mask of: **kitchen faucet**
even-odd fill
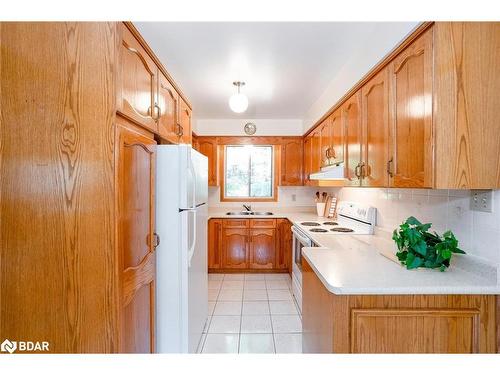
[[[246,211],[250,212],[252,211],[251,209],[251,205],[249,205],[243,204],[243,208],[244,207]]]

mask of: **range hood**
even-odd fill
[[[309,176],[310,180],[345,180],[345,169],[342,162],[338,164],[325,167],[321,168],[320,172],[314,173]]]

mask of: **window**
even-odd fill
[[[224,185],[223,200],[275,200],[273,170],[274,172],[274,157],[273,146],[262,146],[234,145],[229,146],[225,146],[224,165]]]

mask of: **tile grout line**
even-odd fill
[[[271,332],[274,350],[274,354],[276,354],[276,344],[274,334],[274,328],[273,324],[271,308],[270,306],[269,293],[267,287],[267,279],[265,280],[266,292],[267,300],[269,311],[269,316],[271,327]]]

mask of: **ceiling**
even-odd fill
[[[329,83],[361,49],[369,43],[374,43],[371,37],[384,28],[390,31],[394,23],[356,22],[262,22],[258,23],[240,22],[236,23],[224,22],[146,22],[134,23],[192,104],[197,118],[235,118],[302,119],[315,100],[324,92]],[[247,82],[242,91],[249,97],[249,108],[244,114],[235,114],[228,108],[228,98],[237,90],[231,82],[241,80]],[[408,28],[413,27],[414,23],[408,23]]]

